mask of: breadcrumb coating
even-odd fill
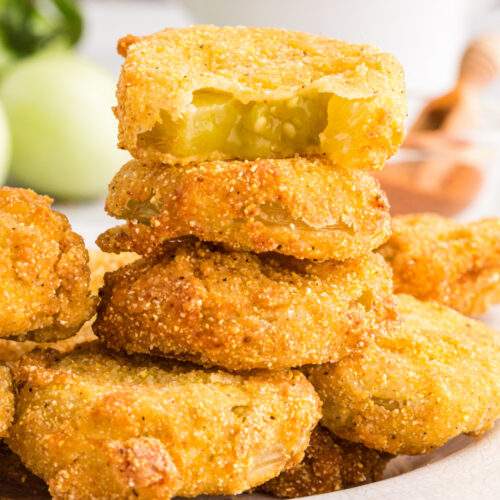
[[[391,271],[381,256],[373,254],[343,263],[331,261],[320,263],[301,261],[274,254],[259,255],[239,252],[227,252],[199,242],[187,242],[168,249],[165,254],[142,259],[106,276],[96,321],[93,326],[95,332],[110,348],[130,352],[147,353],[189,360],[206,366],[217,366],[230,370],[262,368],[277,369],[338,360],[367,340],[374,330],[382,328],[393,312]]]
[[[0,441],[0,498],[4,500],[20,499],[31,500],[49,499],[48,490],[44,482],[26,469],[18,457],[10,451],[6,444]]]
[[[112,253],[107,253],[97,249],[89,250],[90,281],[90,288],[93,293],[97,294],[99,290],[104,284],[104,275],[108,272],[113,272],[124,266],[133,262],[139,258],[139,255],[132,252]]]
[[[116,115],[119,121],[119,145],[128,150],[138,159],[172,164],[196,161],[245,158],[249,156],[238,156],[238,148],[227,153],[223,148],[208,149],[182,154],[176,152],[185,140],[181,132],[185,127],[187,136],[191,131],[189,118],[195,110],[196,97],[207,93],[226,98],[239,110],[245,108],[248,116],[236,114],[227,133],[226,145],[233,142],[244,151],[250,128],[256,144],[264,142],[269,138],[261,129],[258,117],[245,127],[245,121],[264,104],[271,109],[282,103],[293,110],[297,99],[304,98],[319,99],[326,98],[323,111],[329,115],[324,130],[319,129],[311,144],[301,149],[292,143],[291,154],[326,153],[336,165],[355,168],[381,168],[388,157],[396,151],[403,138],[403,123],[406,113],[406,101],[403,70],[394,57],[370,46],[356,45],[309,34],[272,28],[193,26],[180,29],[168,29],[145,37],[127,36],[118,42],[119,53],[125,58],[118,85]],[[273,134],[277,125],[283,125],[280,139],[310,125],[311,118],[302,123],[272,124],[269,133]],[[167,141],[160,142],[140,140],[168,123]],[[200,125],[212,133],[219,133],[221,125],[217,115],[209,122]],[[261,154],[256,157],[281,157],[272,141],[267,149],[270,154]],[[271,114],[269,118],[276,122],[276,117]]]
[[[140,357],[126,358],[106,353],[96,342],[67,355],[30,354],[12,368],[19,393],[15,420],[8,439],[8,446],[20,456],[24,464],[48,483],[51,495],[58,499],[81,498],[170,498],[174,496],[196,496],[202,494],[236,494],[259,485],[301,461],[312,431],[320,417],[320,402],[310,383],[300,372],[286,370],[237,375]]]
[[[38,195],[30,190],[16,188],[0,187],[0,281],[2,285],[0,291],[0,338],[10,338],[43,341],[65,338],[75,333],[94,312],[95,301],[89,290],[89,278],[88,255],[81,237],[73,232],[66,217],[51,209],[52,200],[48,197]]]
[[[500,303],[500,218],[492,218],[464,224],[433,214],[413,214],[393,218],[393,235],[380,251],[393,268],[396,291],[409,294],[423,300],[434,300],[449,306],[467,315],[478,315],[486,311],[492,304]]]
[[[479,322],[466,317],[451,309],[433,302],[422,302],[408,295],[398,295],[397,300],[400,323],[388,333],[383,332],[363,349],[337,363],[308,368],[307,374],[323,401],[323,425],[342,438],[361,443],[368,447],[394,454],[421,454],[443,445],[452,438],[462,433],[480,434],[489,429],[500,415],[500,343],[498,334]]]
[[[303,460],[299,465],[283,472],[276,478],[270,480],[258,489],[264,492],[280,498],[295,498],[332,492],[351,487],[376,481],[381,479],[386,465],[392,456],[388,454],[369,449],[362,445],[346,441],[335,436],[325,428],[319,425],[314,430]]]
[[[14,410],[14,397],[10,372],[6,366],[0,364],[0,438],[6,437],[8,429],[13,418]]]
[[[88,320],[75,335],[66,339],[53,342],[13,341],[12,340],[0,339],[0,361],[14,361],[18,359],[22,356],[36,349],[52,349],[62,353],[69,352],[75,348],[79,344],[93,340],[96,338],[92,331],[92,320]],[[105,253],[99,250],[89,250],[90,281],[89,286],[92,295],[96,295],[103,284],[105,273],[114,271],[121,267],[134,261],[139,257],[137,254],[125,252],[118,254]]]
[[[166,167],[162,165],[145,165],[133,160],[124,166],[111,183],[105,208],[111,216],[130,221],[128,227],[110,230],[98,239],[98,245],[105,251],[133,250],[144,255],[155,251],[164,240],[192,235],[202,240],[222,243],[232,249],[259,252],[274,251],[299,258],[325,260],[329,259],[346,260],[366,254],[386,241],[390,234],[390,219],[388,202],[377,181],[370,174],[360,171],[343,171],[331,169],[329,161],[316,157],[295,159],[245,161],[209,162],[183,167]]]

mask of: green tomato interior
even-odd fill
[[[329,95],[317,93],[281,100],[240,102],[230,94],[207,89],[194,92],[192,110],[181,121],[174,122],[166,112],[161,113],[162,120],[150,131],[144,133],[139,136],[139,146],[149,147],[181,157],[196,155],[206,155],[216,150],[231,157],[251,159],[263,157],[290,156],[297,153],[314,152],[319,150],[319,135],[327,127],[327,114]]]

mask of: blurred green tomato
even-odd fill
[[[16,181],[37,191],[63,198],[90,198],[104,193],[107,185],[113,175],[128,158],[126,153],[117,149],[117,125],[111,109],[114,102],[114,84],[106,73],[80,58],[75,53],[55,51],[35,56],[18,63],[6,76],[0,87],[0,96],[6,109],[12,137],[12,155],[11,174]]]
[[[9,165],[11,147],[10,140],[10,136],[8,127],[7,123],[7,119],[2,105],[0,103],[0,186],[3,185],[6,178]]]

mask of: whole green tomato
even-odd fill
[[[28,58],[15,65],[6,75],[0,87],[0,97],[6,109],[12,137],[12,154],[11,173],[15,181],[40,192],[68,199],[96,197],[104,193],[107,185],[113,175],[127,159],[128,155],[116,147],[117,125],[111,109],[114,103],[114,83],[106,73],[69,51],[53,51]]]
[[[0,186],[3,184],[6,178],[9,165],[10,155],[11,149],[9,127],[8,129],[7,119],[2,105],[0,103]]]

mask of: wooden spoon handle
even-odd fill
[[[500,35],[486,35],[473,40],[466,49],[462,57],[457,84],[457,86],[466,86],[470,89],[475,89],[479,90],[487,85],[500,76]]]

